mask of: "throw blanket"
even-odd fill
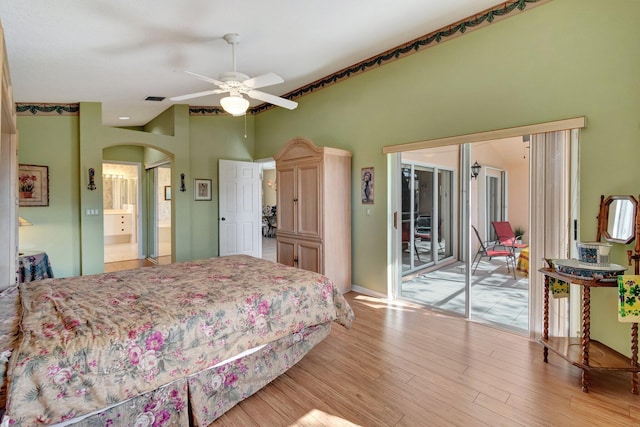
[[[636,275],[620,275],[618,278],[619,302],[618,319],[621,322],[628,322],[635,323],[640,322],[640,276]]]
[[[3,422],[13,426],[55,423],[97,410],[152,390],[178,379],[192,375],[244,351],[300,331],[307,327],[335,321],[349,327],[353,319],[352,309],[329,279],[322,275],[247,256],[229,256],[98,275],[38,281],[20,286],[22,313],[21,336],[10,360],[7,410]]]

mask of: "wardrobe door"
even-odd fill
[[[277,168],[277,175],[276,180],[278,184],[277,193],[277,233],[295,233],[296,229],[296,221],[295,217],[296,213],[295,192],[295,185],[296,181],[295,176],[296,168],[293,166],[283,166]]]
[[[277,262],[291,267],[298,267],[297,263],[296,246],[296,240],[291,238],[283,237],[280,235],[278,235],[276,244],[277,258]]]
[[[324,274],[322,259],[322,244],[318,241],[297,240],[297,266],[302,269],[319,273]]]
[[[302,164],[297,167],[297,192],[296,197],[297,223],[297,233],[302,236],[320,239],[322,231],[321,226],[321,215],[322,209],[321,190],[321,164],[317,161],[316,163]]]

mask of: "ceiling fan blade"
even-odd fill
[[[292,110],[297,107],[298,103],[287,99],[263,92],[254,90],[247,91],[247,95],[253,98],[276,105],[285,108]]]
[[[170,100],[175,101],[179,101],[210,95],[217,94],[225,92],[224,90],[220,89],[213,89],[215,90],[210,90],[199,92],[183,95],[170,98]]]
[[[267,73],[244,81],[243,84],[251,89],[255,89],[272,85],[273,85],[285,82],[281,77],[274,73]]]
[[[196,77],[200,79],[214,84],[219,85],[219,86],[223,84],[223,82],[221,82],[212,78],[211,78],[194,73],[189,71],[185,71],[185,73],[189,74]]]

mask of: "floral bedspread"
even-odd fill
[[[354,313],[328,277],[247,256],[239,255],[89,276],[45,280],[21,285],[22,321],[19,342],[10,359],[8,401],[3,424],[20,426],[50,424],[77,417],[158,388],[172,381],[192,375],[246,350],[300,331],[307,327],[333,321],[350,328]]]

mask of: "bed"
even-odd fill
[[[208,425],[238,402],[251,395],[299,361],[306,353],[329,334],[332,321],[349,328],[354,318],[351,308],[330,280],[322,275],[247,256],[238,255],[97,275],[45,280],[20,285],[19,291],[10,288],[0,296],[0,310],[13,306],[19,315],[0,323],[0,327],[18,329],[19,333],[0,333],[0,359],[8,354],[6,406],[1,426],[61,425],[70,424],[82,426],[114,425],[163,426]]]

